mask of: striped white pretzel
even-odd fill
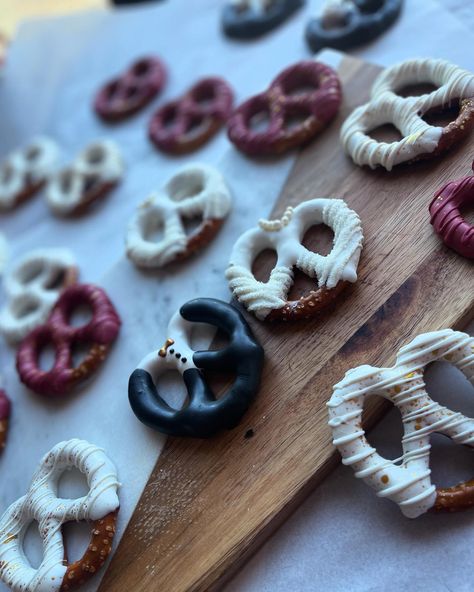
[[[54,214],[66,216],[78,214],[83,212],[88,207],[90,203],[104,196],[112,190],[122,178],[124,171],[124,165],[120,150],[116,144],[109,140],[99,140],[87,146],[75,159],[70,166],[59,171],[50,181],[46,190],[46,200]]]
[[[231,207],[231,197],[223,176],[215,168],[200,164],[193,164],[187,166],[171,177],[162,190],[154,193],[140,205],[135,215],[129,223],[126,239],[126,254],[138,267],[159,268],[173,261],[184,259],[209,242],[220,228]],[[202,215],[202,222],[191,234],[187,235],[182,221]],[[163,228],[163,237],[158,243],[150,239],[150,233],[159,228]]]
[[[410,59],[387,69],[378,76],[373,85],[369,102],[357,108],[351,113],[342,126],[340,136],[344,149],[358,166],[367,165],[373,168],[381,166],[390,171],[393,166],[429,155],[433,156],[445,150],[468,133],[472,126],[474,115],[474,74],[442,59]],[[422,117],[431,110],[443,110],[459,100],[461,109],[457,119],[444,128],[428,124]],[[389,143],[380,142],[370,137],[369,133],[378,127],[391,122],[401,132],[402,140]],[[429,82],[436,86],[437,90],[418,96],[403,97],[397,94],[405,86]]]
[[[33,477],[27,493],[8,508],[0,520],[0,579],[15,592],[64,592],[75,587],[93,575],[104,563],[110,551],[115,528],[116,513],[119,507],[117,473],[114,465],[103,450],[83,440],[73,439],[58,444],[44,456]],[[92,523],[91,543],[80,561],[67,565],[64,543],[61,530],[64,523],[75,521],[87,521]],[[89,488],[87,495],[77,499],[58,498],[58,481],[65,471],[74,467],[86,475]],[[37,521],[39,533],[43,543],[43,558],[38,568],[33,568],[26,558],[23,549],[24,537],[32,521]]]
[[[261,320],[275,318],[285,320],[308,317],[317,312],[348,282],[355,282],[357,278],[357,267],[362,247],[363,235],[359,217],[343,200],[319,198],[304,202],[294,208],[288,208],[281,220],[266,221],[260,219],[259,226],[244,233],[237,241],[232,251],[226,274],[230,288],[234,295],[244,306]],[[309,251],[301,242],[306,231],[312,226],[321,223],[328,225],[334,232],[334,241],[332,251],[325,256]],[[318,290],[297,301],[287,302],[287,296],[293,281],[293,270],[295,266],[311,278],[317,278]],[[274,249],[278,256],[277,262],[267,282],[259,282],[252,273],[252,263],[264,249]]]
[[[348,371],[342,381],[335,385],[332,397],[327,404],[329,411],[329,424],[333,432],[333,442],[341,454],[343,464],[351,466],[358,477],[375,490],[378,496],[391,499],[399,505],[404,515],[414,518],[429,510],[458,510],[474,505],[474,481],[463,483],[450,488],[438,489],[431,483],[429,463],[431,433],[445,434],[458,444],[474,446],[474,420],[440,405],[431,399],[426,390],[424,372],[427,365],[435,361],[446,361],[455,365],[474,385],[474,338],[466,334],[448,329],[422,334],[399,350],[394,367],[380,368],[364,365]],[[378,395],[392,402],[401,412],[404,430],[402,442],[403,454],[401,458],[390,460],[383,457],[368,442],[361,424],[361,419],[365,398],[371,395]]]
[[[4,277],[4,288],[9,301],[0,312],[0,331],[9,342],[18,343],[32,330],[44,322],[62,290],[76,281],[77,277],[77,270],[74,257],[69,250],[60,248],[46,248],[32,251],[21,257]]]
[[[0,209],[10,209],[30,197],[39,190],[53,173],[57,164],[59,155],[59,148],[53,140],[45,137],[35,137],[26,147],[12,152],[0,166]]]

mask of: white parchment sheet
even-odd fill
[[[206,75],[222,75],[234,86],[237,102],[264,88],[283,67],[309,56],[302,37],[303,27],[320,2],[308,2],[308,6],[281,28],[263,40],[245,44],[228,41],[219,32],[220,2],[213,0],[172,0],[142,8],[126,9],[116,14],[97,12],[24,24],[11,50],[5,75],[0,85],[0,155],[25,142],[35,133],[50,133],[62,146],[64,164],[94,138],[109,137],[120,143],[128,169],[123,184],[88,216],[70,221],[55,219],[40,195],[13,214],[0,218],[0,228],[10,239],[12,258],[37,246],[68,246],[76,253],[83,281],[95,281],[104,287],[116,305],[123,320],[122,331],[106,363],[90,384],[60,404],[36,397],[21,386],[15,373],[13,351],[1,343],[0,360],[5,383],[14,405],[9,444],[0,463],[1,484],[0,511],[24,493],[40,456],[62,438],[83,437],[105,448],[118,467],[122,487],[118,541],[161,450],[164,439],[139,423],[129,409],[126,388],[129,374],[144,354],[163,342],[169,317],[184,301],[197,296],[230,297],[223,274],[234,238],[271,210],[293,161],[293,156],[255,164],[234,151],[223,132],[201,150],[189,157],[169,158],[153,150],[146,137],[146,126],[152,112],[161,102],[181,94],[192,82]],[[315,584],[328,590],[380,590],[397,581],[394,575],[401,555],[414,561],[414,548],[420,545],[427,557],[454,533],[460,546],[470,523],[469,515],[428,522],[426,539],[392,542],[406,522],[389,504],[376,500],[363,484],[356,483],[349,470],[339,470],[323,484],[304,507],[256,557],[229,588],[236,590],[314,590]],[[143,274],[124,258],[124,236],[126,224],[137,204],[185,163],[195,161],[216,164],[227,179],[234,199],[233,211],[218,237],[201,256],[156,274]],[[474,70],[474,60],[458,40],[471,41],[470,33],[433,0],[407,0],[405,13],[396,27],[375,43],[356,53],[384,65],[416,55],[446,58]],[[169,81],[162,96],[138,116],[118,126],[108,127],[97,120],[89,106],[96,88],[138,56],[157,52],[169,67]],[[362,578],[360,566],[377,565],[377,577]],[[79,554],[84,535],[71,548],[73,554]],[[92,591],[98,586],[100,575],[83,589]],[[463,562],[459,546],[457,574]],[[410,532],[417,532],[414,522]]]

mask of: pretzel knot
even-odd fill
[[[210,437],[220,430],[234,428],[239,422],[251,403],[258,389],[263,362],[263,351],[240,313],[232,306],[216,299],[200,298],[186,303],[172,318],[168,327],[168,338],[162,348],[147,355],[132,374],[129,381],[129,401],[135,415],[146,425],[161,432],[175,436],[205,438]],[[171,408],[159,394],[155,385],[158,377],[168,369],[177,369],[182,375],[189,399],[186,405],[180,410]],[[191,345],[191,333],[194,323],[208,323],[223,331],[229,338],[230,342],[224,349],[216,351],[194,351]],[[231,372],[235,377],[234,382],[222,396],[217,400],[203,376],[202,372]]]
[[[37,137],[32,140],[29,145],[22,149],[12,152],[0,166],[0,209],[11,209],[25,201],[39,191],[54,171],[59,157],[59,149],[56,143],[45,137]]]
[[[58,444],[44,456],[32,479],[28,492],[8,508],[0,520],[0,579],[15,592],[32,592],[36,591],[65,592],[77,587],[93,576],[103,565],[111,549],[119,503],[117,492],[119,485],[115,467],[103,450],[83,440],[74,439]],[[87,521],[91,523],[91,541],[83,557],[72,564],[67,564],[65,547],[61,530],[64,524],[75,521]],[[58,498],[58,485],[61,475],[74,467],[86,475],[89,488],[87,495],[77,499]],[[39,533],[43,543],[43,559],[38,568],[33,568],[26,558],[23,549],[23,539],[30,524],[35,521],[38,525]]]
[[[359,216],[341,200],[320,198],[304,202],[292,210],[291,220],[277,227],[271,221],[245,233],[240,237],[234,246],[226,273],[230,288],[234,295],[244,306],[261,320],[296,320],[313,316],[327,306],[335,298],[348,282],[355,282],[357,278],[357,268],[362,246],[363,236]],[[304,234],[310,227],[322,223],[334,230],[334,241],[332,250],[326,257],[310,251],[301,244]],[[295,266],[311,278],[317,277],[318,289],[307,296],[295,301],[288,301],[287,297],[293,281],[293,270]],[[252,273],[252,263],[261,252],[266,249],[276,250],[278,257],[276,267],[272,270],[268,282],[259,282]]]
[[[185,167],[170,179],[161,192],[152,195],[139,209],[129,225],[126,240],[126,254],[137,266],[159,268],[172,261],[183,260],[207,245],[215,237],[231,207],[231,197],[222,175],[213,167],[198,164]],[[202,216],[202,222],[188,235],[183,224],[183,220],[196,218]],[[158,243],[150,239],[153,231],[163,227],[163,238]]]
[[[44,322],[62,290],[76,282],[78,273],[73,255],[68,249],[49,248],[35,250],[27,254],[18,261],[10,272],[5,275],[4,286],[8,299],[8,303],[0,312],[0,331],[7,340],[12,343],[17,343],[36,327]]]
[[[450,488],[438,489],[431,483],[429,464],[430,436],[434,432],[446,435],[458,444],[474,446],[474,420],[440,405],[431,399],[426,390],[424,371],[428,364],[437,361],[446,361],[457,367],[474,385],[474,338],[460,332],[446,329],[420,335],[398,352],[395,365],[389,368],[378,368],[365,365],[348,371],[342,381],[335,385],[332,397],[328,403],[329,415],[329,424],[333,432],[333,442],[341,454],[343,464],[351,466],[357,477],[361,478],[381,496],[395,501],[407,517],[414,518],[429,510],[460,510],[474,505],[474,480]],[[401,411],[404,433],[402,441],[403,453],[401,458],[393,460],[383,458],[367,441],[361,423],[364,400],[371,395],[378,395],[392,402]]]
[[[110,81],[99,90],[94,101],[94,109],[99,116],[106,121],[113,122],[127,118],[140,110],[150,102],[162,89],[166,81],[166,71],[164,65],[158,58],[152,56],[142,58],[133,63],[122,75]]]
[[[232,0],[223,8],[222,24],[223,30],[228,36],[241,39],[251,39],[262,35],[272,30],[289,18],[290,16],[304,4],[304,0]]]
[[[55,175],[49,182],[46,193],[47,203],[55,214],[65,216],[75,215],[84,213],[91,203],[105,196],[116,186],[123,176],[124,166],[119,149],[115,143],[107,140],[102,140],[91,144],[77,156],[70,167],[64,169]]]
[[[448,183],[437,192],[429,207],[431,218],[431,223],[446,245],[467,258],[474,259],[474,226],[466,221],[461,213],[460,208],[474,204],[474,176],[471,175],[457,181],[452,181]]]
[[[232,89],[223,79],[215,77],[209,77],[198,82],[187,91],[181,98],[165,104],[154,113],[149,125],[149,138],[159,150],[175,154],[182,154],[194,151],[208,141],[220,128],[227,119],[232,109],[233,97]]]
[[[266,91],[247,100],[236,109],[228,121],[228,136],[238,149],[249,155],[265,155],[280,154],[309,141],[329,123],[338,112],[342,97],[340,81],[336,72],[330,67],[316,61],[301,61],[287,68],[278,75]],[[264,131],[252,130],[252,121],[265,113],[269,120],[268,126]],[[295,117],[298,121],[292,126]]]
[[[0,454],[1,454],[6,444],[7,435],[8,431],[9,419],[11,411],[11,403],[7,395],[3,389],[0,389]]]
[[[313,52],[319,51],[324,47],[330,47],[343,50],[374,40],[390,27],[399,17],[404,0],[328,0],[325,5],[321,16],[310,20],[306,29],[306,39]]]
[[[474,75],[444,60],[426,59],[414,59],[406,61],[387,69],[378,76],[372,88],[370,101],[354,110],[344,123],[341,130],[341,140],[345,150],[359,166],[367,165],[373,168],[380,165],[389,171],[396,165],[438,155],[447,150],[468,134],[474,122]],[[460,109],[459,114],[456,119],[443,128],[431,125],[425,121],[424,117],[431,112],[441,111],[459,103]],[[380,142],[370,137],[370,132],[378,127],[389,123],[393,124],[403,136],[401,140],[389,143]],[[438,87],[434,91],[418,96],[402,97],[396,93],[407,86],[421,83],[430,83]]]
[[[21,381],[36,393],[51,396],[58,396],[66,394],[76,385],[90,376],[104,360],[111,345],[118,335],[121,322],[116,310],[104,291],[99,287],[88,284],[76,284],[66,289],[61,295],[51,312],[46,323],[33,330],[21,343],[18,350],[16,364]],[[92,318],[84,326],[74,327],[68,322],[74,310],[83,306],[87,306],[92,309]],[[50,343],[55,349],[55,359],[53,367],[47,371],[43,371],[39,365],[40,352]],[[84,359],[75,368],[73,360],[73,348],[79,344],[87,345],[88,350]]]

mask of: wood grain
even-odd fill
[[[356,168],[343,154],[337,137],[342,122],[349,112],[368,97],[370,84],[380,69],[346,56],[339,69],[346,94],[340,116],[318,140],[302,151],[270,216],[280,215],[287,205],[315,197],[342,196],[362,217],[365,239],[357,283],[344,292],[334,312],[298,325],[264,324],[247,317],[265,348],[266,358],[261,391],[255,404],[238,428],[209,441],[169,439],[159,459],[101,586],[101,591],[201,591],[218,589],[338,462],[331,440],[325,404],[335,384],[349,368],[364,363],[376,365],[390,365],[399,347],[418,333],[463,324],[471,313],[473,305],[473,264],[445,249],[429,225],[428,205],[436,189],[447,180],[468,174],[474,146],[473,137],[443,159],[400,168],[391,173]],[[370,425],[380,416],[381,407],[372,406],[367,416]],[[250,427],[255,435],[245,437]]]

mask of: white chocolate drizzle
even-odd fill
[[[37,471],[33,477],[27,494],[12,504],[5,512],[0,520],[0,579],[15,592],[57,592],[61,587],[67,568],[64,562],[65,552],[61,528],[67,521],[94,521],[104,517],[119,507],[117,490],[119,486],[115,467],[103,450],[83,440],[73,439],[58,444],[44,456]],[[65,499],[57,497],[59,479],[63,472],[74,467],[85,474],[90,489],[86,496],[76,499]],[[43,542],[43,560],[37,569],[30,565],[23,551],[23,539],[28,528],[32,521],[38,522],[38,529]]]
[[[4,276],[4,287],[8,300],[7,304],[0,311],[0,333],[11,343],[18,343],[32,330],[44,322],[64,286],[61,277],[75,269],[75,260],[73,255],[68,249],[56,248],[47,248],[32,251],[20,258]]]
[[[427,365],[435,361],[445,361],[454,364],[474,385],[474,338],[464,333],[446,329],[439,331],[422,334],[400,349],[394,367],[378,368],[365,365],[348,371],[343,380],[334,386],[333,395],[327,404],[329,412],[329,424],[333,433],[333,443],[341,454],[343,464],[351,466],[358,477],[375,490],[378,496],[388,498],[400,505],[401,510],[407,517],[414,518],[425,512],[435,504],[436,488],[431,482],[429,463],[430,447],[430,435],[435,432],[448,436],[457,444],[474,446],[474,420],[440,405],[431,399],[426,390],[424,371]],[[368,443],[361,425],[361,419],[365,398],[371,395],[378,395],[392,402],[401,412],[404,431],[402,442],[403,456],[397,459],[390,460],[383,457]]]
[[[200,164],[192,164],[183,168],[169,180],[162,190],[151,195],[139,208],[129,224],[126,239],[126,254],[137,266],[149,268],[159,268],[174,260],[178,256],[186,251],[188,241],[183,220],[201,216],[204,220],[225,218],[230,210],[231,198],[229,190],[222,175],[215,168]],[[160,227],[163,231],[163,238],[157,243],[149,238],[150,232]]]
[[[285,215],[289,220],[274,227],[274,221],[266,221],[258,228],[249,230],[238,239],[232,251],[226,274],[230,288],[236,298],[260,319],[265,319],[271,310],[284,307],[293,279],[293,267],[295,266],[311,278],[317,278],[318,287],[334,288],[341,280],[355,282],[357,278],[357,268],[363,241],[362,229],[359,217],[343,200],[320,198],[304,202],[293,209],[291,216]],[[305,232],[312,226],[321,223],[328,225],[334,232],[333,248],[326,257],[310,251],[301,244]],[[267,282],[259,282],[251,272],[253,260],[265,249],[274,249],[278,256],[277,262]]]
[[[358,166],[367,165],[372,168],[381,166],[390,171],[395,165],[412,160],[421,155],[431,153],[437,148],[444,128],[430,125],[423,119],[423,115],[433,108],[446,108],[455,100],[474,97],[474,74],[446,61],[438,59],[411,59],[387,69],[378,76],[372,88],[370,101],[354,110],[343,124],[340,136],[344,149]],[[388,123],[393,124],[403,136],[401,140],[388,143],[375,140],[368,135],[374,129]],[[436,86],[437,90],[418,96],[402,97],[397,94],[403,87],[421,83],[430,83]]]

